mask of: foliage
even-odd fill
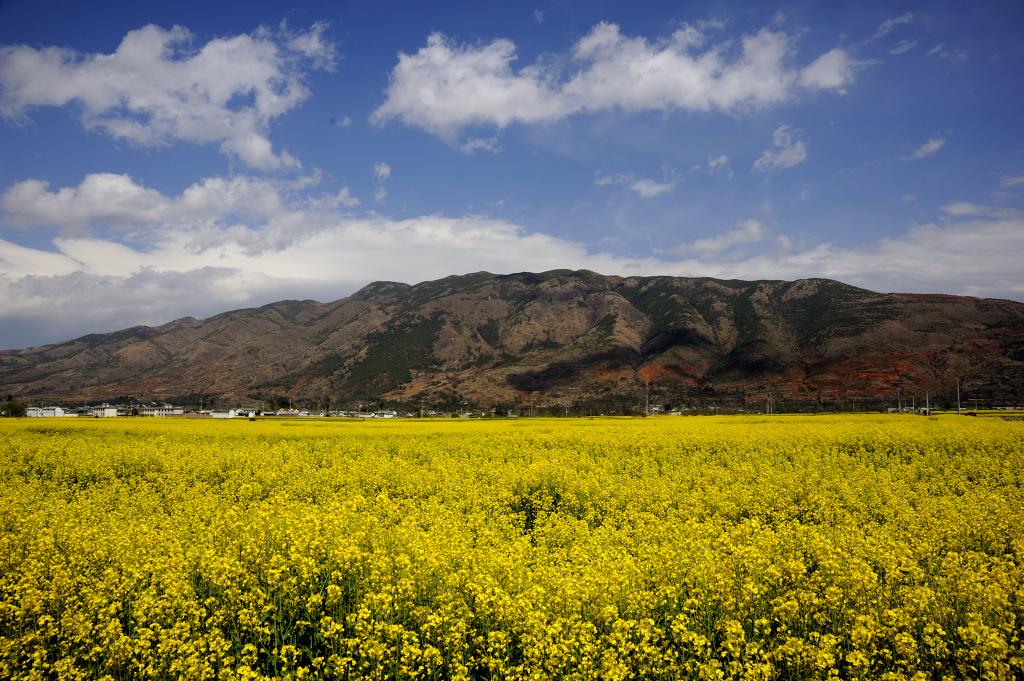
[[[27,410],[24,404],[10,396],[8,396],[7,400],[3,402],[0,402],[0,417],[9,417],[18,418],[26,416]]]
[[[888,416],[346,422],[342,421],[24,420],[0,423],[0,678],[451,678],[463,679],[890,678],[1021,678],[1024,607],[1024,423],[980,418]]]
[[[406,325],[381,331],[370,336],[370,344],[366,353],[352,368],[347,378],[337,384],[337,389],[344,393],[365,394],[380,394],[411,380],[411,369],[429,367],[432,354],[432,349],[442,325],[440,318],[408,319]]]

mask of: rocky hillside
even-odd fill
[[[938,398],[952,395],[958,375],[972,398],[1024,402],[1024,303],[943,295],[880,294],[828,280],[746,281],[664,277],[610,277],[583,270],[502,275],[479,273],[412,285],[380,281],[336,302],[285,301],[199,320],[186,317],[158,327],[136,327],[52,345],[0,354],[0,392],[29,399],[92,400],[129,396],[145,399],[188,399],[203,395],[236,402],[278,396],[338,403],[383,399],[410,402],[467,401],[485,405],[534,403],[561,404],[633,399],[643,392],[660,401],[713,399],[758,402],[770,392],[778,399],[809,401],[929,392]]]

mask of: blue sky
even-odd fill
[[[43,3],[12,0],[0,8],[0,348],[33,345],[140,323],[153,324],[286,298],[338,299],[375,278],[413,282],[455,273],[581,268],[622,275],[662,274],[785,279],[824,276],[882,291],[941,292],[1024,300],[1024,146],[1019,111],[1024,110],[1024,6],[1017,2],[939,3],[600,3],[301,3]]]

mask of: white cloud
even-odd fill
[[[1016,176],[1004,176],[1000,181],[1000,187],[1006,189],[1012,189],[1020,187],[1024,187],[1024,175],[1018,175]]]
[[[472,138],[463,143],[460,148],[464,153],[473,154],[479,151],[484,151],[495,155],[501,151],[501,147],[497,137],[490,137],[488,138]]]
[[[13,120],[25,120],[28,111],[38,107],[78,105],[84,126],[141,146],[159,146],[178,141],[218,145],[221,151],[256,169],[267,170],[299,167],[299,161],[285,152],[275,153],[267,135],[271,122],[302,103],[310,94],[303,81],[309,68],[332,69],[335,49],[324,37],[325,24],[315,24],[308,32],[257,30],[252,33],[212,39],[196,51],[190,48],[193,36],[181,26],[165,29],[152,25],[128,32],[113,54],[86,54],[56,47],[36,48],[25,45],[0,47],[0,115]]]
[[[643,38],[623,36],[616,24],[601,23],[575,45],[573,54],[576,61],[584,65],[560,89],[559,94],[569,111],[593,111],[616,108],[628,111],[714,110],[727,111],[778,104],[793,97],[799,84],[810,88],[835,87],[801,79],[801,72],[791,66],[794,39],[789,35],[767,29],[742,37],[738,49],[730,52],[722,45],[712,46],[701,52],[707,37],[691,26],[679,30],[667,40],[652,43]]]
[[[771,235],[761,222],[747,221],[722,234],[692,241],[671,257],[627,257],[591,250],[581,243],[529,230],[510,222],[479,217],[422,216],[403,220],[349,213],[351,195],[346,190],[320,195],[293,195],[281,180],[258,185],[276,197],[242,215],[246,193],[240,185],[256,186],[251,178],[208,178],[176,196],[163,195],[147,187],[122,185],[122,191],[145,199],[121,208],[120,219],[150,220],[155,209],[160,220],[135,229],[136,242],[119,241],[116,233],[105,236],[84,234],[56,237],[48,249],[27,247],[0,239],[0,347],[66,338],[89,331],[111,330],[139,323],[161,323],[186,314],[200,315],[287,298],[335,299],[374,279],[414,282],[476,269],[502,273],[571,267],[621,275],[657,274],[747,279],[829,277],[875,290],[942,292],[1024,299],[1019,263],[1024,261],[1024,218],[1007,212],[979,215],[954,209],[942,223],[915,227],[906,233],[872,242],[842,246],[820,243],[798,248],[785,234]],[[22,220],[66,220],[68,224],[85,225],[98,215],[95,203],[76,199],[92,181],[86,177],[78,187],[47,189],[39,197],[58,202],[59,212],[48,206],[33,217],[23,209]],[[59,204],[59,196],[73,197]]]
[[[834,90],[841,94],[846,94],[845,85],[853,81],[856,71],[860,67],[860,63],[854,60],[843,49],[835,48],[819,57],[800,72],[799,82],[802,86],[813,89]]]
[[[646,178],[641,178],[630,183],[628,187],[642,198],[647,199],[653,198],[672,191],[675,186],[675,182],[660,182]]]
[[[142,222],[157,222],[165,217],[169,203],[160,192],[139,186],[129,176],[101,173],[87,176],[78,187],[67,187],[55,192],[50,191],[49,183],[37,180],[28,180],[9,187],[0,198],[0,203],[10,224],[23,227],[40,226],[58,226],[76,228],[99,222],[113,226],[132,225]]]
[[[416,54],[400,54],[385,93],[385,100],[373,113],[370,120],[379,125],[396,119],[453,141],[465,127],[494,126],[500,129],[514,123],[541,123],[559,120],[574,114],[616,109],[628,112],[685,110],[734,112],[792,101],[802,91],[827,90],[841,91],[853,80],[858,64],[843,49],[833,49],[803,68],[795,65],[795,37],[766,28],[735,41],[724,40],[713,45],[701,27],[685,26],[666,39],[654,41],[623,35],[617,25],[601,22],[575,44],[569,55],[545,59],[519,69],[513,68],[517,50],[511,41],[500,40],[478,45],[460,45],[435,32]]]
[[[287,48],[291,51],[302,55],[311,60],[314,68],[330,72],[335,72],[336,53],[334,42],[324,36],[329,26],[325,21],[318,21],[313,24],[308,31],[301,31],[288,33]],[[283,28],[287,33],[287,27]]]
[[[352,120],[350,116],[346,115],[345,116],[333,118],[331,119],[331,123],[336,126],[340,128],[347,128],[351,126]]]
[[[451,141],[462,127],[491,123],[502,128],[514,121],[537,122],[558,118],[566,113],[541,76],[539,68],[525,69],[515,74],[510,65],[515,58],[515,45],[508,40],[497,40],[489,44],[476,47],[455,45],[438,32],[429,36],[426,46],[413,55],[401,54],[392,72],[385,102],[372,113],[371,120],[379,125],[396,118],[409,125],[418,126]]]
[[[724,154],[719,154],[721,155],[708,157],[706,166],[700,164],[696,164],[692,166],[691,170],[695,172],[700,172],[705,171],[710,175],[721,173],[732,179],[734,174],[730,164],[730,159],[728,155]]]
[[[873,36],[868,41],[872,41],[887,35],[900,25],[910,24],[914,17],[913,13],[908,11],[904,14],[884,20]]]
[[[272,170],[286,168],[301,168],[301,163],[285,150],[278,155],[273,154],[272,145],[268,138],[260,134],[252,133],[242,136],[234,137],[223,142],[220,147],[221,151],[235,156],[248,166],[263,170]]]
[[[668,178],[663,182],[648,178],[637,178],[634,173],[621,173],[609,175],[598,175],[594,181],[595,186],[624,185],[643,199],[650,199],[671,192],[675,187],[678,181],[671,171]]]
[[[943,138],[933,138],[924,143],[911,154],[902,159],[906,161],[913,160],[919,160],[933,155],[939,151],[945,144],[946,140]]]
[[[219,218],[228,213],[249,216],[266,216],[279,210],[283,200],[277,184],[247,176],[207,178],[186,188],[179,197],[171,198],[138,184],[128,175],[99,173],[87,175],[78,186],[51,191],[48,182],[29,180],[14,184],[0,195],[0,204],[8,224],[18,227],[58,227],[75,230],[90,226],[113,227],[128,229],[178,221],[201,221]]]
[[[989,208],[968,202],[955,202],[944,206],[941,209],[946,213],[953,216],[970,216],[984,214],[989,212]]]
[[[536,23],[540,24],[544,23],[545,19],[545,11],[537,9],[533,10],[533,16]]]
[[[948,216],[955,218],[984,217],[995,219],[1015,219],[1021,217],[1020,211],[1012,208],[1006,208],[982,205],[963,201],[958,201],[942,206],[941,210]]]
[[[729,156],[722,154],[717,157],[709,157],[707,162],[709,170],[713,171],[718,169],[727,167],[729,163]]]
[[[903,40],[889,50],[889,54],[898,55],[903,54],[914,48],[919,43],[916,41]]]
[[[344,185],[332,199],[335,205],[349,208],[353,208],[359,205],[360,203],[359,199],[351,195],[349,188]]]
[[[764,171],[789,168],[801,163],[807,158],[807,148],[805,143],[797,137],[789,126],[783,125],[776,129],[773,134],[773,148],[765,150],[753,165],[754,170]]]
[[[373,167],[373,173],[379,183],[374,193],[374,197],[377,202],[382,202],[387,198],[388,193],[383,183],[390,178],[392,171],[390,165],[384,162],[376,162]]]
[[[720,254],[739,245],[761,242],[769,236],[769,232],[760,221],[751,219],[745,221],[735,228],[717,236],[699,239],[679,247],[675,252],[686,255],[690,254],[702,257]]]
[[[1024,284],[1019,275],[1019,263],[1024,256],[1024,220],[1018,216],[973,219],[942,225],[929,224],[913,227],[905,233],[867,243],[843,247],[825,243],[794,250],[786,247],[785,240],[774,240],[765,244],[780,244],[783,248],[731,260],[720,258],[682,261],[671,268],[671,272],[740,279],[826,277],[878,291],[937,292],[1024,300]]]
[[[635,175],[631,173],[618,173],[620,174],[604,175],[600,175],[595,178],[594,183],[595,186],[607,186],[615,184],[624,184],[632,181],[635,177]]]
[[[953,50],[947,49],[943,43],[939,43],[932,48],[927,52],[927,56],[931,56],[945,60],[951,63],[959,63],[965,61],[968,55],[965,49]]]

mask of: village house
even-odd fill
[[[90,417],[103,418],[111,418],[116,417],[119,415],[117,407],[106,405],[101,405],[103,406],[91,408],[88,413]]]
[[[161,406],[153,406],[141,407],[138,411],[139,415],[144,416],[158,417],[175,416],[183,416],[185,412],[184,408],[166,404]]]
[[[73,416],[76,414],[66,414],[62,408],[58,406],[52,406],[48,407],[28,407],[26,410],[26,417],[59,417],[67,415]]]

